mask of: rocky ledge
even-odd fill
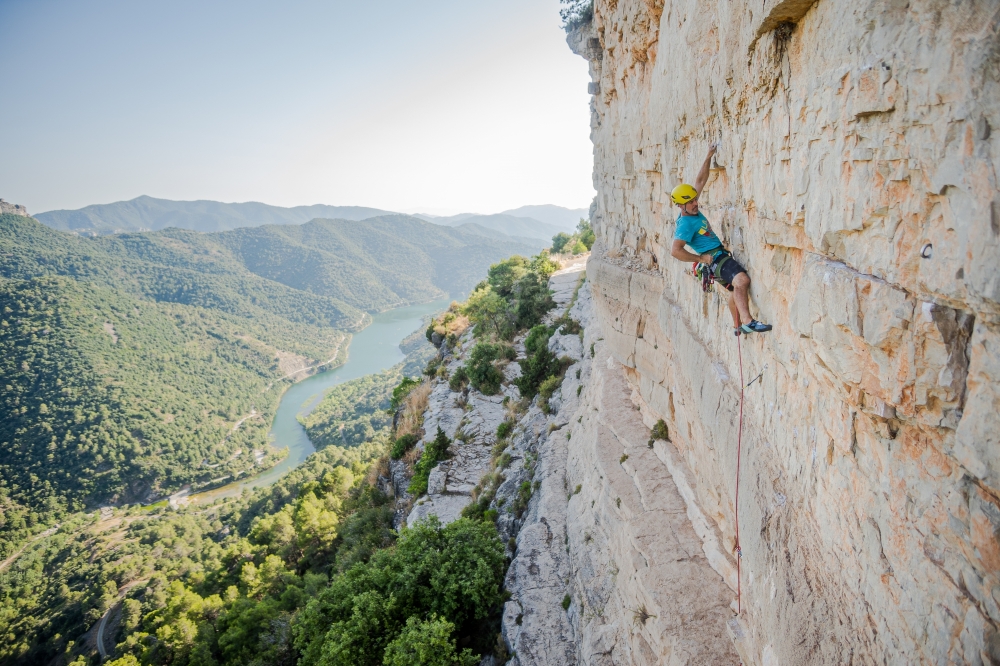
[[[547,400],[519,406],[520,396],[512,381],[520,371],[516,363],[508,364],[502,393],[488,397],[471,388],[453,392],[446,381],[435,379],[428,400],[421,449],[434,438],[439,426],[452,441],[448,458],[431,471],[426,495],[415,500],[404,494],[408,478],[405,462],[394,463],[396,490],[408,525],[435,514],[444,523],[457,519],[468,505],[486,496],[511,560],[504,586],[511,595],[503,611],[502,634],[513,666],[574,664],[651,663],[735,663],[739,659],[726,632],[736,581],[733,563],[719,548],[720,537],[694,502],[686,469],[669,441],[653,439],[640,403],[605,344],[581,261],[553,275],[550,281],[557,307],[547,316],[547,324],[567,313],[583,329],[578,333],[559,329],[548,342],[555,355],[571,359],[561,387]],[[475,342],[467,331],[452,349],[442,344],[442,365],[450,376],[461,364]],[[506,420],[514,426],[498,445],[497,428]],[[523,338],[514,347],[523,358]]]

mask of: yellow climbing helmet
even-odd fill
[[[683,183],[674,188],[671,193],[671,198],[674,203],[678,205],[683,205],[689,202],[698,196],[698,192],[693,186]]]

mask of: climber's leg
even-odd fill
[[[731,299],[735,302],[735,306],[738,313],[739,321],[737,325],[745,323],[750,323],[753,319],[749,312],[748,294],[750,279],[746,272],[739,272],[732,280],[733,292]]]
[[[739,311],[736,305],[735,295],[730,292],[728,300],[728,306],[734,322],[734,327],[738,328],[741,324],[740,316]]]
[[[749,288],[751,280],[746,271],[734,258],[730,258],[719,266],[719,279],[733,288],[730,304],[730,310],[737,309],[733,319],[739,319],[738,328],[738,333],[760,333],[772,330],[772,326],[753,320],[749,310]]]

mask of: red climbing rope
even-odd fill
[[[742,336],[737,336],[739,358],[740,376],[740,405],[738,435],[737,464],[736,477],[735,506],[735,531],[736,537],[735,550],[737,558],[738,590],[738,615],[741,614],[741,561],[742,555],[739,537],[739,498],[740,476],[741,448],[743,417],[744,390],[741,345],[741,340]]]

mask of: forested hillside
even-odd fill
[[[156,232],[84,238],[51,230],[26,217],[0,215],[0,255],[5,259],[0,269],[3,277],[29,277],[55,273],[101,281],[143,297],[204,306],[247,315],[262,309],[298,321],[351,329],[361,323],[362,312],[377,312],[406,303],[428,301],[449,293],[457,297],[469,292],[490,264],[515,252],[529,253],[539,248],[505,237],[488,237],[478,233],[434,225],[409,216],[395,215],[361,221],[317,220],[302,225],[257,227],[210,234],[174,229]]]
[[[0,402],[8,412],[0,425],[0,558],[25,537],[67,512],[102,503],[134,502],[257,469],[254,450],[266,450],[266,433],[284,383],[292,371],[344,357],[347,331],[361,327],[370,312],[468,290],[491,262],[506,255],[517,244],[433,225],[405,216],[351,222],[322,220],[299,226],[265,227],[210,234],[179,230],[87,238],[54,231],[27,217],[4,215],[0,219]]]
[[[299,418],[313,444],[318,447],[333,445],[353,447],[382,437],[389,431],[393,417],[385,411],[390,407],[393,389],[403,378],[398,367],[382,373],[366,376],[338,386],[328,392],[320,403],[313,408],[308,415]]]
[[[471,666],[495,649],[503,598],[504,550],[492,522],[465,518],[443,528],[432,521],[401,532],[393,529],[393,500],[378,489],[377,476],[387,463],[390,429],[382,424],[373,441],[352,447],[316,442],[320,450],[273,486],[208,506],[180,509],[132,506],[109,513],[71,514],[58,529],[28,543],[16,561],[0,563],[0,664],[84,666],[98,662],[97,636],[104,617],[104,643],[114,666],[276,665],[319,664],[346,666],[427,663]],[[403,363],[385,374],[344,383],[324,401],[326,414],[382,415],[392,393],[409,423],[421,413],[406,396],[419,382],[392,385]],[[365,406],[353,411],[345,401]]]
[[[64,275],[106,286],[141,299],[181,303],[223,311],[248,318],[259,319],[277,316],[290,321],[354,330],[364,323],[364,312],[337,298],[298,290],[254,274],[230,257],[212,256],[207,246],[187,245],[160,233],[137,234],[107,239],[87,239],[49,229],[30,218],[3,214],[0,219],[0,277],[29,278],[50,275]],[[188,232],[194,240],[203,235]]]
[[[254,320],[200,307],[142,300],[100,284],[56,276],[21,280],[0,279],[0,397],[6,414],[0,423],[0,554],[39,523],[94,504],[144,501],[178,489],[181,485],[248,473],[257,468],[253,449],[266,450],[266,433],[281,393],[279,379],[286,374],[282,361],[304,366],[344,357],[347,337],[337,330],[290,322],[274,316]]]
[[[479,280],[489,265],[515,252],[532,253],[546,244],[529,245],[526,239],[515,240],[508,237],[487,237],[469,230],[440,227],[406,215],[392,215],[353,222],[338,220],[317,220],[298,226],[271,226],[198,236],[198,241],[205,244],[208,252],[228,252],[248,269],[256,274],[311,293],[334,296],[357,308],[369,311],[381,310],[406,302],[426,300],[449,293],[454,297],[464,296]],[[125,239],[120,236],[100,239],[104,243],[122,243]],[[195,243],[193,235],[184,235],[185,242]]]

